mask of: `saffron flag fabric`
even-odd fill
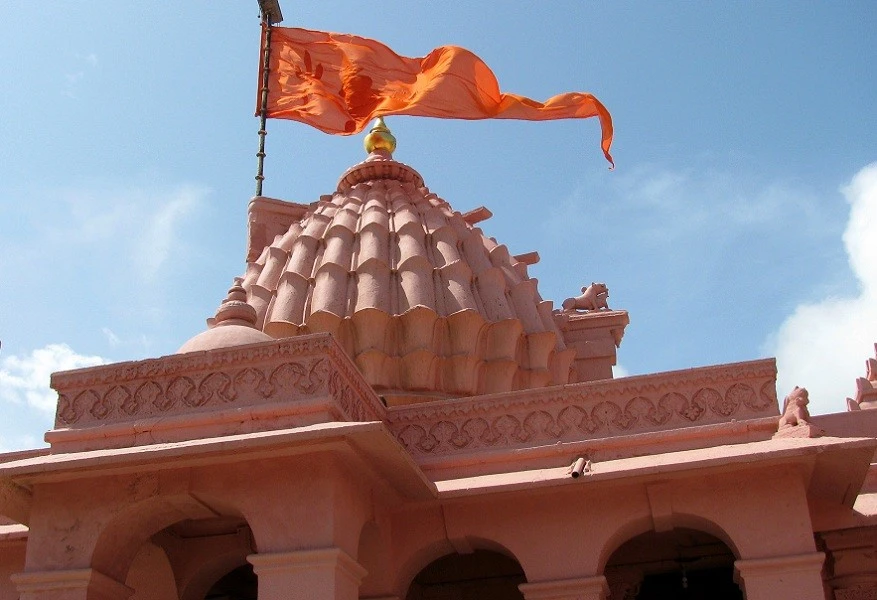
[[[271,32],[267,117],[300,121],[327,133],[347,135],[361,132],[374,117],[392,115],[405,115],[474,120],[491,118],[530,120],[545,120],[598,117],[602,128],[602,149],[609,163],[613,131],[611,116],[605,107],[591,94],[576,92],[560,94],[540,102],[518,95],[501,92],[495,75],[483,61],[468,50],[454,46],[441,46],[420,59],[400,56],[378,41],[351,35],[292,28],[272,27]]]

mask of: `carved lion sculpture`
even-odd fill
[[[568,298],[563,301],[562,306],[565,311],[582,310],[589,310],[609,309],[608,304],[609,290],[605,283],[592,282],[590,286],[582,288],[582,295],[572,298]]]
[[[796,386],[792,392],[785,398],[783,412],[778,424],[778,428],[791,427],[809,424],[810,417],[807,405],[809,402],[809,392],[804,388]]]
[[[847,407],[849,411],[854,411],[866,409],[877,409],[877,359],[873,358],[866,359],[866,377],[856,379],[856,387],[857,389],[855,399],[847,398]]]

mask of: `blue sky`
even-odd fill
[[[638,374],[771,356],[779,357],[781,397],[795,385],[809,387],[814,413],[842,411],[877,337],[877,218],[876,3],[772,2],[768,3],[604,2],[507,3],[501,11],[482,3],[390,1],[377,5],[340,1],[301,4],[285,1],[283,25],[354,33],[379,39],[403,55],[420,56],[443,43],[468,47],[492,66],[503,90],[542,99],[564,91],[592,91],[614,114],[616,171],[609,171],[600,150],[596,120],[542,123],[388,118],[399,143],[396,158],[418,169],[430,188],[462,212],[485,204],[495,214],[482,228],[516,253],[538,250],[542,261],[531,268],[543,297],[559,303],[593,280],[610,285],[610,306],[630,311],[631,322],[618,356],[625,373]],[[258,123],[254,117],[259,39],[257,1],[117,2],[44,2],[36,12],[19,3],[0,4],[0,313],[0,450],[37,446],[52,422],[54,399],[47,386],[51,370],[170,354],[205,325],[234,277],[243,273],[247,202],[253,194]],[[329,137],[296,122],[271,121],[264,194],[306,203],[333,191],[340,173],[364,157],[360,137]]]

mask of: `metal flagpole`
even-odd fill
[[[264,32],[263,38],[260,101],[260,128],[258,132],[259,138],[259,148],[257,154],[257,167],[255,196],[262,196],[264,176],[265,141],[267,133],[266,125],[270,61],[270,47],[272,26],[282,21],[282,14],[278,0],[258,0]]]

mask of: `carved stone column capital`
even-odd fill
[[[593,577],[559,580],[521,584],[519,588],[526,600],[604,600],[608,597],[609,588],[605,577],[600,575]]]
[[[259,600],[289,600],[291,590],[295,590],[299,597],[317,600],[357,600],[360,583],[367,571],[345,552],[338,548],[331,547],[319,549],[251,555],[246,558],[253,566],[259,581]]]
[[[94,569],[84,569],[49,571],[25,572],[13,575],[11,579],[21,594],[21,600],[110,600],[125,600],[135,593],[132,589]]]
[[[794,598],[798,600],[824,600],[822,570],[825,554],[820,552],[753,559],[742,559],[735,562],[735,579],[745,591],[747,600],[773,600],[777,598]]]

